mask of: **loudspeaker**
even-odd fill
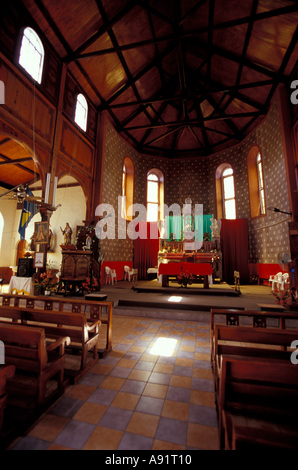
[[[33,266],[33,258],[19,258],[18,262],[18,266],[17,275],[19,277],[32,277],[32,276],[35,272],[35,270]]]

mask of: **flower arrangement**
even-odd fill
[[[42,294],[49,293],[47,292],[52,293],[57,291],[60,284],[60,282],[57,282],[57,280],[51,276],[48,276],[47,272],[43,272],[40,276],[40,280],[34,283],[34,284],[38,291]]]
[[[191,285],[194,278],[192,274],[186,271],[187,272],[182,272],[177,276],[177,280],[178,284],[179,284],[184,287],[187,287],[188,284]]]
[[[98,280],[94,277],[92,277],[92,283],[91,285],[91,280],[90,278],[86,278],[86,282],[85,280],[82,284],[82,290],[84,291],[91,292],[95,291],[99,289],[99,285]]]
[[[288,300],[291,296],[291,295],[288,288],[281,290],[280,288],[276,287],[272,291],[273,296],[274,294],[275,299],[275,303],[285,306],[286,305]]]

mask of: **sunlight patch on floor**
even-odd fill
[[[150,354],[155,355],[159,355],[163,356],[170,357],[172,356],[176,346],[178,340],[169,338],[159,337],[155,342],[150,352]]]

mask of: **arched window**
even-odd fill
[[[24,29],[22,40],[21,44],[19,56],[19,64],[30,74],[32,78],[40,84],[41,82],[43,69],[44,55],[44,49],[41,41],[39,37],[35,31],[32,28],[28,27]]]
[[[247,159],[248,177],[249,187],[250,209],[251,217],[255,217],[266,214],[265,203],[265,195],[264,180],[262,158],[261,153],[258,146],[253,146],[248,155]]]
[[[122,186],[121,193],[122,197],[121,208],[121,217],[128,220],[132,220],[132,216],[128,215],[128,208],[133,204],[134,182],[134,167],[132,161],[129,157],[125,157],[123,162],[122,173]]]
[[[258,153],[257,160],[258,180],[259,193],[260,205],[260,212],[262,215],[265,214],[265,199],[264,184],[263,171],[261,155],[262,154]]]
[[[82,130],[86,131],[87,127],[88,106],[86,98],[81,94],[78,94],[77,96],[74,119],[76,123]]]
[[[147,176],[147,221],[152,222],[157,221],[163,218],[164,189],[163,179],[163,175],[160,170],[154,169],[149,172]],[[160,207],[160,212],[158,211]]]
[[[217,218],[236,219],[236,205],[235,194],[234,175],[232,167],[228,164],[223,164],[218,167],[216,174],[216,185],[217,207]]]

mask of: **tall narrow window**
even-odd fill
[[[158,221],[158,210],[159,200],[158,195],[159,183],[157,175],[153,174],[150,174],[147,179],[147,220],[150,221]]]
[[[75,114],[74,120],[82,130],[86,131],[87,127],[87,126],[88,104],[86,99],[82,94],[78,94],[76,103]]]
[[[157,170],[152,170],[148,173],[147,178],[147,222],[154,222],[159,220],[163,218],[163,207],[164,197],[163,176],[161,172]],[[159,208],[161,212],[159,214]]]
[[[132,160],[126,156],[123,162],[122,173],[122,181],[121,196],[122,196],[121,203],[121,217],[128,220],[132,220],[132,214],[131,216],[128,210],[133,203],[134,183],[134,168]]]
[[[39,37],[35,31],[32,28],[28,27],[24,29],[22,40],[21,43],[19,58],[19,64],[30,74],[32,78],[40,84],[41,82],[43,69],[44,55],[44,49],[41,41]]]
[[[264,189],[263,172],[262,165],[261,154],[259,153],[257,157],[257,161],[258,179],[259,192],[260,206],[260,212],[262,215],[265,214],[265,198]]]
[[[248,181],[249,185],[249,189],[250,211],[251,217],[256,217],[260,216],[265,215],[266,211],[265,200],[265,189],[263,167],[261,151],[257,145],[254,145],[250,150],[247,157]]]
[[[125,163],[123,163],[122,174],[122,190],[121,197],[122,195],[121,204],[121,217],[125,219],[126,219],[127,212],[126,201],[126,189],[127,172]]]
[[[217,169],[215,174],[216,182],[216,192],[217,214],[217,218],[236,219],[236,204],[235,193],[234,176],[232,166],[226,163],[222,163]]]
[[[223,171],[222,176],[223,198],[224,218],[229,219],[235,219],[236,217],[235,197],[234,180],[233,172],[232,168],[227,168]]]

